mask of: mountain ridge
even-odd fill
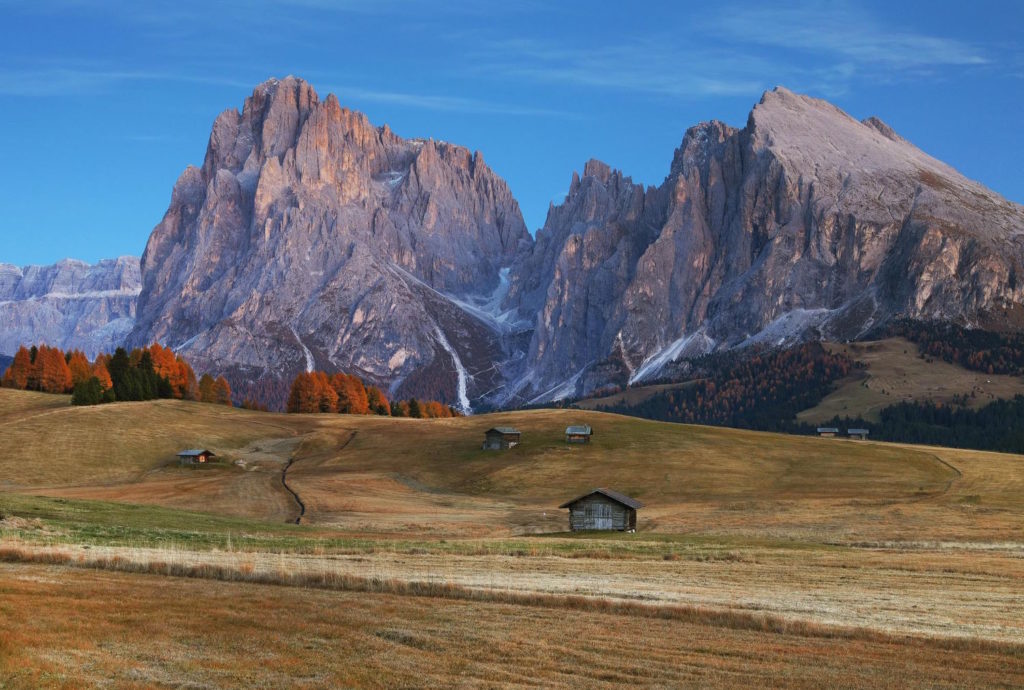
[[[267,376],[285,380],[309,368],[345,369],[397,395],[433,397],[464,408],[537,403],[671,375],[676,359],[758,343],[777,345],[808,339],[854,339],[894,317],[937,318],[977,324],[1024,298],[1017,276],[1024,270],[1024,209],[916,148],[875,115],[858,121],[832,104],[778,87],[764,93],[740,128],[713,119],[687,128],[661,184],[645,186],[595,158],[573,173],[563,202],[551,205],[544,226],[531,238],[508,185],[487,166],[481,153],[433,139],[404,139],[341,105],[332,93],[322,101],[307,81],[289,77],[258,85],[240,110],[226,109],[215,120],[202,166],[188,166],[176,182],[166,215],[151,235],[141,262],[141,289],[128,344],[167,343],[205,369],[227,373],[236,391]]]

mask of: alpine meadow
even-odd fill
[[[0,51],[0,139],[7,163],[0,181],[0,472],[0,688],[1024,688],[1024,180],[1020,174],[1024,10],[1001,3],[808,3],[773,8],[743,0],[712,7],[655,1],[640,12],[617,3],[309,2],[194,3],[46,0],[4,5]]]

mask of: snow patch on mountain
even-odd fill
[[[458,354],[452,346],[439,326],[435,325],[435,334],[437,342],[451,357],[457,373],[457,386],[458,406],[461,412],[465,414],[471,414],[472,410],[468,396],[468,384],[469,376]]]

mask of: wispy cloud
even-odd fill
[[[991,62],[979,48],[959,40],[910,31],[893,31],[882,22],[858,9],[842,5],[805,4],[778,9],[749,7],[736,11],[724,12],[704,26],[708,33],[741,45],[757,45],[786,50],[808,52],[827,56],[847,64],[863,66],[880,66],[894,70],[911,70],[947,66],[976,66]]]
[[[234,79],[205,75],[138,70],[125,70],[70,66],[38,66],[23,68],[0,68],[0,95],[7,96],[39,97],[79,95],[105,91],[130,82],[171,82],[239,87],[243,88],[253,86]]]
[[[554,83],[678,98],[747,94],[781,83],[830,95],[844,92],[858,79],[894,82],[906,79],[941,76],[943,71],[991,66],[993,60],[982,49],[966,42],[909,30],[891,30],[882,21],[842,3],[802,5],[776,10],[734,2],[702,17],[689,18],[685,35],[665,33],[624,39],[617,43],[600,45],[555,43],[533,39],[491,41],[479,47],[476,70],[539,83]]]
[[[63,97],[108,91],[127,83],[156,83],[169,82],[219,86],[248,89],[256,85],[255,81],[247,82],[236,79],[211,75],[138,70],[122,70],[75,66],[44,66],[21,69],[0,69],[0,96],[33,97]],[[329,92],[334,92],[343,103],[353,100],[435,111],[516,116],[530,116],[574,118],[578,115],[564,111],[488,101],[465,97],[372,89],[356,86],[313,83],[323,97]]]
[[[466,97],[424,94],[370,89],[359,87],[326,84],[321,87],[324,92],[334,92],[343,104],[350,99],[376,103],[381,103],[420,109],[439,111],[517,116],[538,116],[574,118],[578,115],[559,110],[519,106],[512,104],[490,102]]]

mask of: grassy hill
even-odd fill
[[[527,630],[510,644],[534,660],[539,642],[552,661],[525,680],[573,687],[581,678],[660,685],[763,677],[767,656],[794,686],[867,685],[895,677],[931,686],[1020,685],[1021,525],[1024,520],[1024,458],[1014,455],[782,435],[664,423],[582,410],[540,410],[425,421],[364,416],[270,414],[168,400],[72,409],[65,397],[0,391],[0,590],[14,626],[0,627],[0,675],[16,677],[15,687],[38,687],[65,671],[67,683],[118,679],[133,684],[245,682],[282,685],[300,674],[344,685],[371,678],[392,686],[400,668],[444,688],[465,681],[470,671],[490,680],[500,663],[489,657],[514,628]],[[642,499],[637,533],[567,533],[562,501],[600,484]],[[600,638],[591,660],[565,644],[565,619],[589,621]],[[482,451],[483,430],[496,425],[517,426],[524,442],[510,451]],[[281,658],[281,672],[253,676],[252,641],[258,632]],[[211,446],[226,462],[206,467],[179,467],[172,456],[183,446]],[[563,428],[581,421],[595,428],[593,444],[567,447]],[[213,621],[201,645],[188,625],[198,607]],[[637,674],[616,675],[635,640],[657,642],[628,657]],[[692,679],[677,675],[683,657],[694,661]],[[293,524],[299,507],[282,478],[306,505],[301,524]],[[215,663],[195,664],[197,649],[216,656]],[[96,614],[68,620],[86,601]],[[128,602],[138,615],[110,617]],[[351,676],[375,659],[374,675]],[[342,641],[329,631],[356,630]],[[901,672],[911,658],[921,669]],[[588,677],[598,661],[609,668]],[[52,649],[79,650],[54,658]]]
[[[269,414],[180,401],[154,401],[74,409],[61,397],[0,389],[0,488],[45,495],[161,506],[284,522],[298,516],[298,505],[280,482],[289,459],[288,485],[300,495],[307,511],[303,522],[355,532],[479,536],[564,530],[565,515],[556,506],[591,487],[604,486],[632,495],[648,505],[641,513],[640,530],[748,534],[767,529],[781,536],[872,538],[935,530],[934,519],[944,519],[946,528],[974,534],[997,528],[1013,514],[965,512],[963,506],[982,507],[999,495],[1002,506],[1021,508],[1022,470],[1015,457],[671,424],[583,410],[536,410],[437,420],[396,419],[371,416]],[[514,425],[523,431],[522,445],[508,451],[482,451],[483,430],[496,425]],[[173,456],[180,448],[212,447],[226,462],[205,468],[178,467]],[[596,430],[593,442],[585,447],[564,444],[563,429],[571,423],[588,423]],[[985,472],[964,479],[960,473],[978,457]]]
[[[984,374],[936,359],[924,359],[919,356],[917,345],[900,337],[871,342],[827,345],[833,352],[841,352],[865,365],[864,369],[840,383],[836,390],[815,407],[801,412],[797,418],[812,424],[838,416],[858,417],[877,422],[881,409],[902,401],[933,401],[939,403],[951,403],[955,397],[969,397],[968,407],[979,408],[996,399],[1006,399],[1024,393],[1024,379],[1013,376]]]

